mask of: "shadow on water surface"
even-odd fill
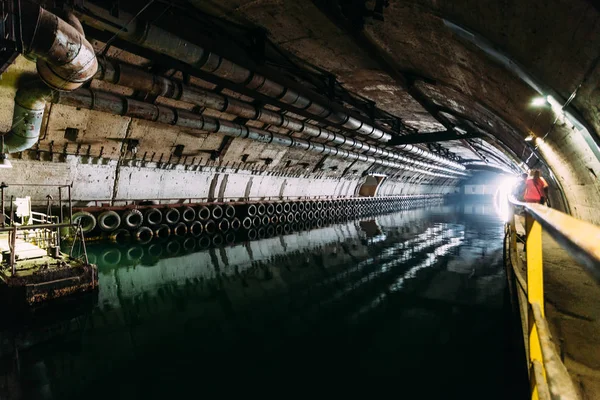
[[[235,381],[276,382],[305,387],[341,384],[348,388],[354,378],[368,383],[391,377],[403,398],[480,398],[482,390],[490,393],[486,398],[504,399],[514,379],[504,368],[521,361],[506,353],[505,280],[502,264],[502,224],[489,208],[454,205],[404,211],[297,233],[200,250],[200,243],[166,242],[143,246],[89,245],[90,258],[99,264],[100,292],[92,304],[74,314],[41,311],[37,325],[14,320],[2,327],[0,393],[6,399],[137,398],[178,398],[193,394],[196,388],[229,390]]]

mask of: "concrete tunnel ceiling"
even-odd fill
[[[405,124],[422,132],[445,129],[439,122],[465,125],[483,135],[477,147],[495,148],[495,159],[511,160],[518,165],[525,160],[531,168],[549,167],[564,191],[575,215],[598,222],[600,218],[594,211],[600,204],[599,165],[597,147],[600,125],[598,109],[598,59],[600,52],[600,16],[596,3],[589,1],[508,1],[485,2],[465,0],[448,2],[430,1],[256,1],[190,1],[198,8],[243,23],[253,23],[266,29],[273,41],[295,55],[334,73],[346,87],[376,102],[379,107],[401,118]],[[549,107],[533,108],[530,102],[541,94],[534,89],[528,79],[540,84],[545,95],[552,95],[563,104],[569,99],[569,108],[588,129],[595,143],[559,121],[555,124],[556,114]],[[451,28],[452,23],[494,47],[486,50]],[[443,142],[450,151],[469,157],[460,142]],[[426,109],[412,95],[412,83],[433,107]],[[523,140],[531,134],[545,139],[535,146]],[[490,52],[499,52],[506,60],[495,58]]]
[[[179,101],[177,96],[152,93],[99,76],[84,86],[92,100],[102,91],[131,98],[129,105],[139,102],[186,111],[233,124],[243,131],[232,140],[195,126],[177,126],[177,117],[167,126],[143,120],[126,107],[110,115],[96,106],[58,94],[46,105],[39,143],[32,149],[39,153],[17,158],[67,163],[61,167],[53,164],[56,179],[83,179],[95,184],[94,173],[115,181],[105,190],[82,194],[78,198],[142,196],[156,197],[160,193],[140,193],[127,189],[127,179],[168,180],[174,172],[155,173],[140,168],[177,161],[188,173],[183,182],[198,180],[198,170],[190,167],[203,161],[206,187],[217,185],[212,167],[230,168],[232,173],[267,174],[281,178],[277,185],[240,179],[239,185],[244,187],[233,194],[275,195],[286,193],[351,195],[365,174],[387,174],[381,194],[425,193],[449,193],[466,175],[452,165],[458,163],[469,170],[488,169],[517,172],[524,167],[541,168],[556,179],[555,185],[564,191],[573,215],[599,223],[595,211],[600,205],[599,163],[597,146],[600,121],[598,114],[599,13],[591,1],[530,1],[525,8],[521,2],[425,1],[306,1],[194,0],[190,1],[129,1],[108,12],[112,2],[76,2],[73,9],[95,51],[160,77],[168,77],[220,95],[245,102],[258,110],[283,114],[286,122],[279,125],[208,107]],[[349,115],[392,136],[387,145],[375,136],[371,136],[287,105],[284,96],[274,100],[167,56],[141,45],[147,22],[275,81]],[[10,130],[14,93],[35,66],[20,55],[4,73],[0,95],[2,131]],[[557,99],[587,130],[587,136],[560,119],[550,107],[533,108],[531,103],[541,92]],[[125,28],[116,33],[96,22],[101,10],[117,22],[137,13],[137,39]],[[434,132],[453,132],[456,140],[395,146],[393,141]],[[290,187],[325,181],[320,193],[293,192]],[[294,131],[288,122],[316,126],[320,135],[311,135],[304,129]],[[106,162],[75,160],[65,155],[86,156],[106,158]],[[346,136],[354,144],[331,142],[336,135]],[[243,132],[257,130],[257,141],[246,140]],[[47,166],[29,166],[33,175]],[[523,140],[531,134],[539,138],[535,143]],[[267,144],[261,131],[271,136]]]

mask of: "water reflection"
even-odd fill
[[[469,212],[461,206],[440,206],[432,208],[412,210],[290,234],[206,249],[199,239],[117,247],[106,245],[89,245],[90,258],[99,265],[100,289],[96,305],[79,315],[51,315],[46,326],[14,326],[2,332],[3,378],[11,384],[0,388],[5,398],[67,399],[80,397],[103,398],[118,392],[119,398],[168,397],[193,385],[200,375],[207,386],[224,373],[231,378],[269,374],[280,378],[283,372],[310,369],[312,376],[345,374],[367,376],[391,375],[402,378],[408,392],[414,378],[428,372],[428,365],[421,365],[422,357],[456,357],[452,348],[440,347],[475,339],[460,329],[462,322],[477,326],[476,341],[483,332],[491,339],[496,338],[497,316],[502,304],[503,276],[500,264],[502,227],[496,217]],[[456,370],[461,374],[480,374],[479,367],[464,365]],[[480,359],[466,347],[461,357],[476,362]],[[485,376],[485,383],[501,378]]]

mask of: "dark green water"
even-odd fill
[[[461,398],[520,399],[521,365],[508,332],[502,250],[503,227],[490,205],[467,205],[411,210],[293,234],[205,250],[194,249],[194,244],[156,244],[151,247],[89,245],[90,258],[99,264],[100,289],[97,299],[86,297],[62,310],[43,310],[32,319],[5,324],[1,334],[0,399],[101,399],[192,398],[238,393],[250,397],[270,395],[286,396],[305,391],[316,397],[327,389],[351,395],[356,386],[372,387],[371,396],[417,399]],[[379,396],[377,388],[392,388]]]

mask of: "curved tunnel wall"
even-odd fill
[[[444,130],[443,126],[416,102],[400,83],[404,71],[415,73],[433,90],[423,91],[434,107],[462,122],[469,122],[470,126],[487,131],[491,137],[503,142],[523,161],[529,159],[530,149],[524,140],[531,129],[539,138],[550,132],[538,149],[539,154],[552,170],[561,186],[574,216],[600,224],[600,162],[581,135],[558,124],[550,130],[556,116],[549,108],[537,109],[530,106],[531,100],[541,95],[506,66],[492,59],[483,51],[457,35],[443,21],[447,19],[480,35],[566,101],[575,92],[571,104],[594,131],[590,133],[597,136],[600,131],[600,115],[597,108],[598,96],[600,33],[600,12],[589,1],[531,0],[526,3],[490,1],[483,8],[480,2],[470,0],[409,2],[395,1],[384,7],[382,19],[364,18],[364,26],[357,27],[355,31],[343,30],[343,24],[326,14],[319,5],[331,3],[337,6],[342,2],[284,0],[274,3],[231,0],[220,0],[218,9],[221,17],[239,21],[249,20],[267,30],[272,41],[291,53],[336,75],[346,88],[377,102],[378,106],[400,117],[408,125],[425,132]],[[355,34],[361,30],[367,40],[376,45],[375,51],[366,51],[355,39]],[[372,55],[378,51],[392,67],[388,69]],[[543,165],[533,156],[527,164],[538,169]],[[199,9],[205,7],[197,1]]]
[[[73,184],[72,196],[76,201],[85,200],[180,198],[195,197],[221,199],[225,198],[272,197],[353,196],[362,179],[363,172],[374,167],[369,163],[356,162],[313,154],[298,149],[288,148],[236,138],[228,142],[218,158],[209,161],[212,152],[223,148],[224,135],[192,132],[176,127],[57,104],[48,103],[42,124],[40,140],[31,150],[25,151],[11,160],[14,168],[1,171],[3,181],[9,183]],[[386,181],[386,191],[379,194],[418,194],[451,192],[457,180],[426,176],[414,171],[401,171],[380,167],[379,172],[396,178]],[[20,82],[35,73],[34,65],[20,56],[3,76],[0,87],[0,129],[7,132],[10,128],[14,95]],[[13,187],[11,191],[16,195],[30,195],[35,203],[44,204],[49,190],[42,188],[30,188],[26,191]],[[127,95],[132,94],[132,90],[93,80],[91,86]],[[127,148],[129,141],[137,141],[135,154]],[[208,111],[209,115],[232,119],[225,114]],[[173,156],[178,145],[184,149],[180,156]],[[125,53],[126,60],[131,62],[135,57]],[[68,136],[68,130],[77,132],[75,136]]]

